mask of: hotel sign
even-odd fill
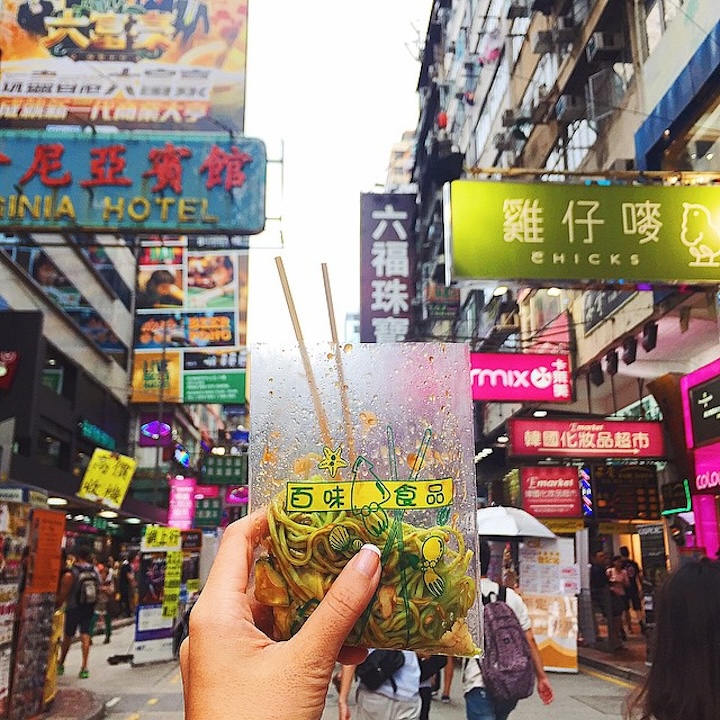
[[[507,402],[563,402],[568,403],[572,401],[572,392],[569,356],[565,354],[495,353],[471,353],[471,380],[473,399],[480,401]]]
[[[579,419],[561,420],[509,419],[508,423],[510,439],[510,454],[517,456],[623,458],[660,458],[666,455],[661,423],[657,422]]]
[[[606,186],[557,183],[528,183],[458,180],[450,184],[445,194],[449,204],[450,223],[445,252],[449,280],[478,279],[562,280],[578,286],[591,281],[628,281],[717,283],[720,279],[720,187]]]
[[[144,232],[257,234],[264,229],[265,217],[266,150],[261,140],[248,138],[228,139],[228,135],[190,134],[170,139],[148,134],[28,133],[9,131],[0,135],[0,222],[8,229],[19,231],[64,231],[80,228],[95,232],[126,230]]]

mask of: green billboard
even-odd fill
[[[460,180],[449,185],[449,236],[446,240],[446,264],[451,280],[476,279],[517,279],[529,281],[559,281],[582,285],[595,282],[685,282],[714,284],[720,282],[720,186],[661,186],[499,182]]]

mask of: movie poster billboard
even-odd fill
[[[188,249],[182,240],[176,239],[172,245],[166,245],[165,241],[151,242],[141,249],[139,260],[132,385],[132,403],[158,403],[161,397],[166,402],[234,404],[245,402],[248,268],[248,251],[229,251],[217,252]]]
[[[243,131],[247,29],[247,0],[127,0],[108,2],[101,0],[8,0],[0,5],[0,50],[3,61],[0,70],[0,127],[21,128],[41,128],[51,125],[107,125],[123,129],[186,130]]]

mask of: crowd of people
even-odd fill
[[[110,643],[112,634],[112,619],[119,617],[130,617],[134,612],[137,601],[137,586],[138,556],[127,556],[121,561],[109,557],[102,563],[86,544],[78,544],[71,553],[66,553],[63,559],[56,598],[56,607],[65,611],[63,638],[58,665],[58,675],[64,675],[65,663],[73,638],[79,633],[81,650],[81,664],[79,679],[89,678],[89,655],[93,636],[103,633],[105,644]]]
[[[276,643],[267,634],[266,615],[253,599],[251,581],[254,551],[268,532],[268,519],[261,510],[228,526],[206,584],[192,612],[189,633],[180,650],[186,720],[232,718],[237,707],[252,707],[254,720],[276,719],[278,708],[291,708],[293,720],[320,720],[337,661],[343,665],[339,686],[339,720],[378,718],[385,720],[417,720],[422,710],[421,657],[406,650],[397,674],[374,690],[358,687],[354,706],[350,702],[356,667],[368,657],[366,649],[344,646],[344,641],[376,592],[381,573],[380,549],[366,544],[348,562],[323,599],[296,634],[288,642]],[[720,561],[691,560],[669,575],[658,591],[656,606],[657,651],[646,680],[629,698],[623,714],[630,720],[717,720],[720,716],[720,688],[716,681],[720,667]],[[463,689],[468,720],[505,720],[514,707],[496,701],[485,685],[482,667],[478,671],[470,658],[463,662]],[[509,589],[503,594],[526,633],[538,694],[545,704],[553,701],[553,690],[538,659],[532,632],[524,619],[522,598]],[[625,584],[598,554],[593,560],[593,577],[601,572],[606,581]],[[497,593],[496,584],[482,578],[482,593]],[[615,561],[612,568],[622,570],[621,561]],[[481,556],[484,575],[488,567]]]
[[[630,558],[629,548],[622,546],[619,554],[610,557],[600,548],[593,554],[590,571],[590,585],[594,616],[596,624],[596,636],[600,635],[600,622],[606,623],[608,649],[613,651],[622,647],[622,643],[631,635],[643,633],[645,629],[645,620],[642,606],[643,574],[639,565]]]

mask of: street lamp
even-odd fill
[[[161,445],[162,430],[164,425],[164,412],[165,390],[167,371],[167,351],[168,343],[172,346],[185,345],[188,341],[186,335],[181,329],[175,328],[168,333],[168,320],[166,317],[163,321],[162,348],[161,357],[159,368],[160,384],[158,398],[158,415],[156,431],[151,434],[156,443],[155,465],[153,479],[153,504],[157,506],[159,501]]]

